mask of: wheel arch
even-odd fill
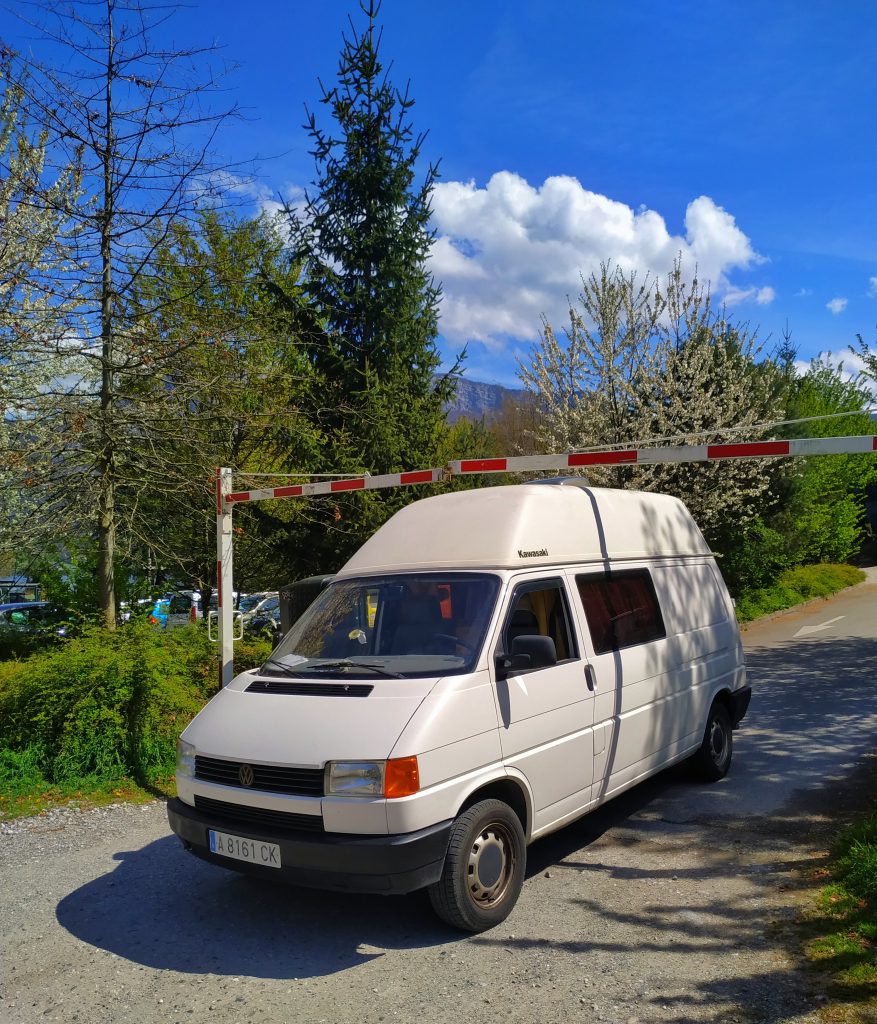
[[[722,704],[733,719],[733,700],[729,686],[725,686],[714,695],[711,705],[717,703]]]
[[[458,810],[458,815],[485,799],[497,799],[508,805],[514,812],[520,821],[525,837],[529,840],[532,823],[532,803],[530,791],[523,780],[514,775],[508,775],[503,778],[499,778],[483,783],[467,795]]]

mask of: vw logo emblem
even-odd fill
[[[252,786],[254,781],[254,772],[252,767],[248,764],[241,764],[238,774],[241,786],[248,788]]]

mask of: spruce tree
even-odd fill
[[[367,22],[363,30],[344,35],[336,86],[323,90],[321,101],[335,122],[331,128],[320,127],[316,115],[308,110],[307,126],[316,163],[316,176],[302,215],[291,214],[296,235],[307,264],[307,287],[323,316],[330,337],[313,350],[313,361],[328,382],[334,450],[330,457],[334,469],[383,473],[432,465],[446,427],[444,404],[454,390],[451,375],[437,376],[440,358],[436,343],[440,289],[431,276],[427,262],[433,237],[429,224],[431,194],[438,168],[430,163],[419,186],[416,181],[425,134],[416,134],[409,117],[414,101],[391,82],[379,58],[380,32],[376,25],[380,2],[368,0],[360,5]]]

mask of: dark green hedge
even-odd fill
[[[110,631],[96,627],[22,660],[0,663],[0,785],[22,775],[56,784],[92,778],[107,780],[128,777],[147,785],[173,774],[176,738],[188,722],[217,689],[218,653],[201,626],[160,632],[141,621]],[[237,669],[262,662],[270,652],[269,643],[236,644]]]

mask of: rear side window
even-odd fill
[[[577,576],[576,581],[596,655],[654,641],[666,637],[665,626],[651,577],[647,570],[631,570],[606,574]]]
[[[667,627],[671,633],[683,633],[728,621],[730,617],[724,594],[724,586],[719,580],[713,567],[707,564],[656,567],[651,572]]]

